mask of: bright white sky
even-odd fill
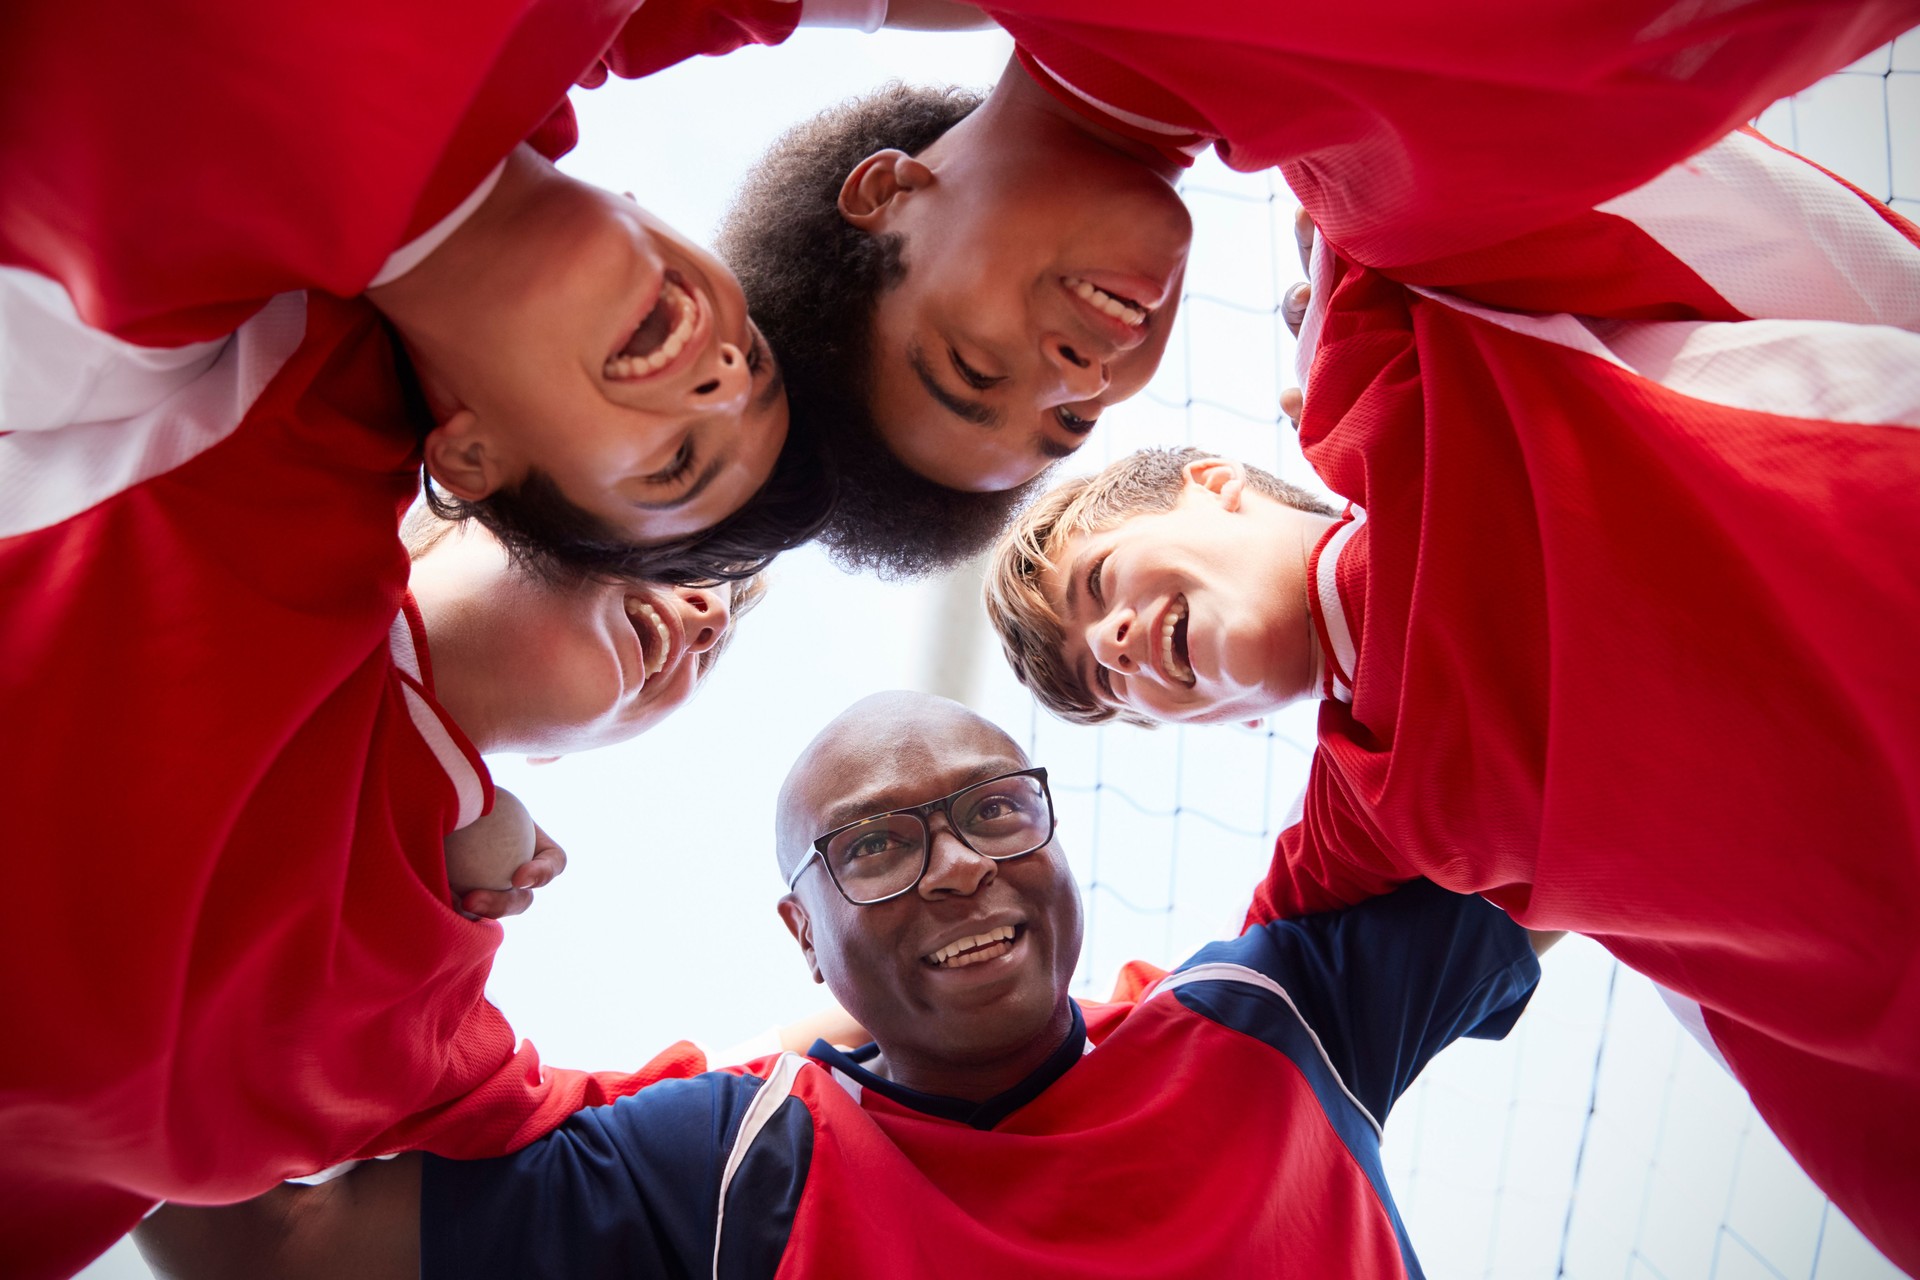
[[[1232,728],[1183,733],[1075,729],[1038,718],[1004,670],[973,601],[978,584],[897,586],[846,577],[808,550],[777,565],[772,590],[693,705],[640,741],[537,768],[498,758],[489,764],[571,854],[571,870],[508,930],[490,992],[549,1063],[586,1068],[628,1068],[681,1036],[721,1046],[816,1008],[822,1000],[771,907],[781,890],[771,849],[772,797],[792,757],[824,722],[861,694],[890,686],[962,691],[1054,771],[1065,843],[1089,900],[1089,952],[1077,990],[1098,995],[1129,957],[1170,964],[1206,940],[1232,932],[1303,772],[1313,713],[1299,707],[1258,734]],[[1845,1280],[1894,1275],[1822,1201],[1758,1123],[1741,1093],[1677,1029],[1646,984],[1577,939],[1549,956],[1546,983],[1519,1031],[1504,1044],[1452,1049],[1405,1101],[1387,1130],[1389,1167],[1415,1244],[1431,1276],[1612,1276],[1669,1278],[1793,1276]],[[564,167],[587,180],[622,191],[697,237],[709,236],[741,175],[784,124],[889,79],[990,85],[1012,49],[1004,35],[803,32],[782,48],[749,50],[575,96],[583,142]],[[1231,174],[1208,159],[1188,179],[1197,235],[1182,323],[1148,394],[1108,416],[1084,460],[1090,466],[1144,443],[1195,441],[1311,481],[1274,404],[1291,382],[1292,343],[1271,312],[1296,271],[1288,229],[1292,198],[1268,177]],[[1763,123],[1875,192],[1920,193],[1920,101],[1899,78],[1836,77]],[[94,1280],[147,1274],[125,1243],[87,1273]],[[1920,69],[1920,41],[1908,38],[1901,65]]]

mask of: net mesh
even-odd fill
[[[1728,1280],[1755,1277],[1855,1280],[1898,1275],[1796,1168],[1730,1077],[1679,1026],[1650,984],[1583,939],[1570,938],[1548,959],[1546,980],[1516,1032],[1500,1044],[1464,1041],[1444,1053],[1399,1103],[1386,1129],[1385,1157],[1396,1198],[1430,1277],[1625,1277],[1629,1280]],[[1076,991],[1098,999],[1121,963],[1138,957],[1169,965],[1208,941],[1237,931],[1249,888],[1265,870],[1288,806],[1302,788],[1314,739],[1314,706],[1293,706],[1258,729],[1146,730],[1065,726],[1038,712],[1010,680],[995,680],[982,709],[1008,726],[1027,725],[1032,758],[1047,764],[1087,904],[1087,949]],[[1292,381],[1294,343],[1279,316],[1282,292],[1301,276],[1290,230],[1295,200],[1274,174],[1235,174],[1208,156],[1183,185],[1196,225],[1179,329],[1151,388],[1103,431],[1103,462],[1143,446],[1181,440],[1259,463],[1296,482],[1319,488],[1278,406]],[[1764,112],[1756,126],[1903,212],[1920,219],[1920,34],[1912,34]]]

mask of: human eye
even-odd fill
[[[997,793],[980,799],[972,806],[968,818],[970,824],[1002,822],[1011,819],[1023,818],[1029,811],[1029,804],[1021,797],[1015,794]]]
[[[670,485],[681,479],[693,468],[693,446],[690,438],[683,441],[670,464],[662,470],[642,477],[645,483],[657,485]]]
[[[1112,674],[1108,668],[1096,664],[1094,681],[1102,696],[1109,701],[1117,701],[1117,696],[1114,686]]]
[[[984,390],[1004,381],[1003,377],[988,375],[971,366],[951,344],[948,349],[951,364],[962,379],[973,389]]]
[[[844,844],[841,849],[841,860],[846,863],[882,856],[904,847],[905,842],[888,828],[880,828],[858,834]]]
[[[1106,605],[1105,595],[1101,585],[1102,572],[1111,552],[1105,552],[1096,557],[1089,566],[1084,584],[1089,596],[1096,605],[1104,609]]]

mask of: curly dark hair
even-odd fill
[[[894,578],[918,577],[955,566],[983,550],[1038,487],[1040,479],[1003,493],[956,491],[922,477],[899,461],[882,440],[868,408],[872,315],[877,296],[904,278],[903,240],[896,234],[874,235],[848,224],[837,209],[845,177],[867,156],[889,147],[917,155],[980,105],[985,95],[973,90],[894,84],[845,102],[793,128],[776,141],[742,185],[720,228],[716,247],[741,280],[752,313],[783,363],[793,419],[819,441],[839,481],[838,501],[818,537],[841,566]]]
[[[531,468],[518,483],[473,502],[440,490],[422,468],[423,497],[435,515],[447,520],[476,520],[499,540],[512,562],[555,583],[587,576],[680,585],[701,585],[749,578],[761,572],[779,553],[805,543],[817,533],[832,510],[838,490],[832,466],[812,429],[795,419],[767,480],[740,508],[710,528],[659,543],[635,545],[610,524],[567,497],[547,473]],[[423,439],[436,423],[404,344],[388,325],[402,398]]]

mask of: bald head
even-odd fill
[[[818,835],[861,817],[925,800],[943,791],[921,792],[949,774],[976,778],[1027,767],[1029,762],[1017,743],[995,725],[958,702],[928,694],[898,690],[872,694],[856,702],[827,725],[800,753],[781,788],[776,813],[776,849],[784,879]]]
[[[960,823],[984,836],[998,822],[1043,819],[1034,790],[996,783],[1031,767],[1022,749],[999,728],[956,702],[919,693],[889,692],[864,698],[834,720],[804,750],[780,790],[777,823],[781,869],[793,886],[777,908],[819,981],[873,1034],[893,1079],[923,1091],[978,1100],[996,1095],[1027,1075],[1061,1044],[1073,1021],[1068,987],[1081,946],[1082,920],[1077,889],[1056,841],[1005,856],[982,854],[955,827]],[[974,797],[962,811],[936,811],[915,831],[882,824],[836,854],[845,875],[904,852],[917,859],[917,879],[897,892],[858,904],[841,891],[824,855],[813,859],[815,839],[863,819],[964,794]],[[1012,932],[962,964],[943,948],[1002,929]]]

